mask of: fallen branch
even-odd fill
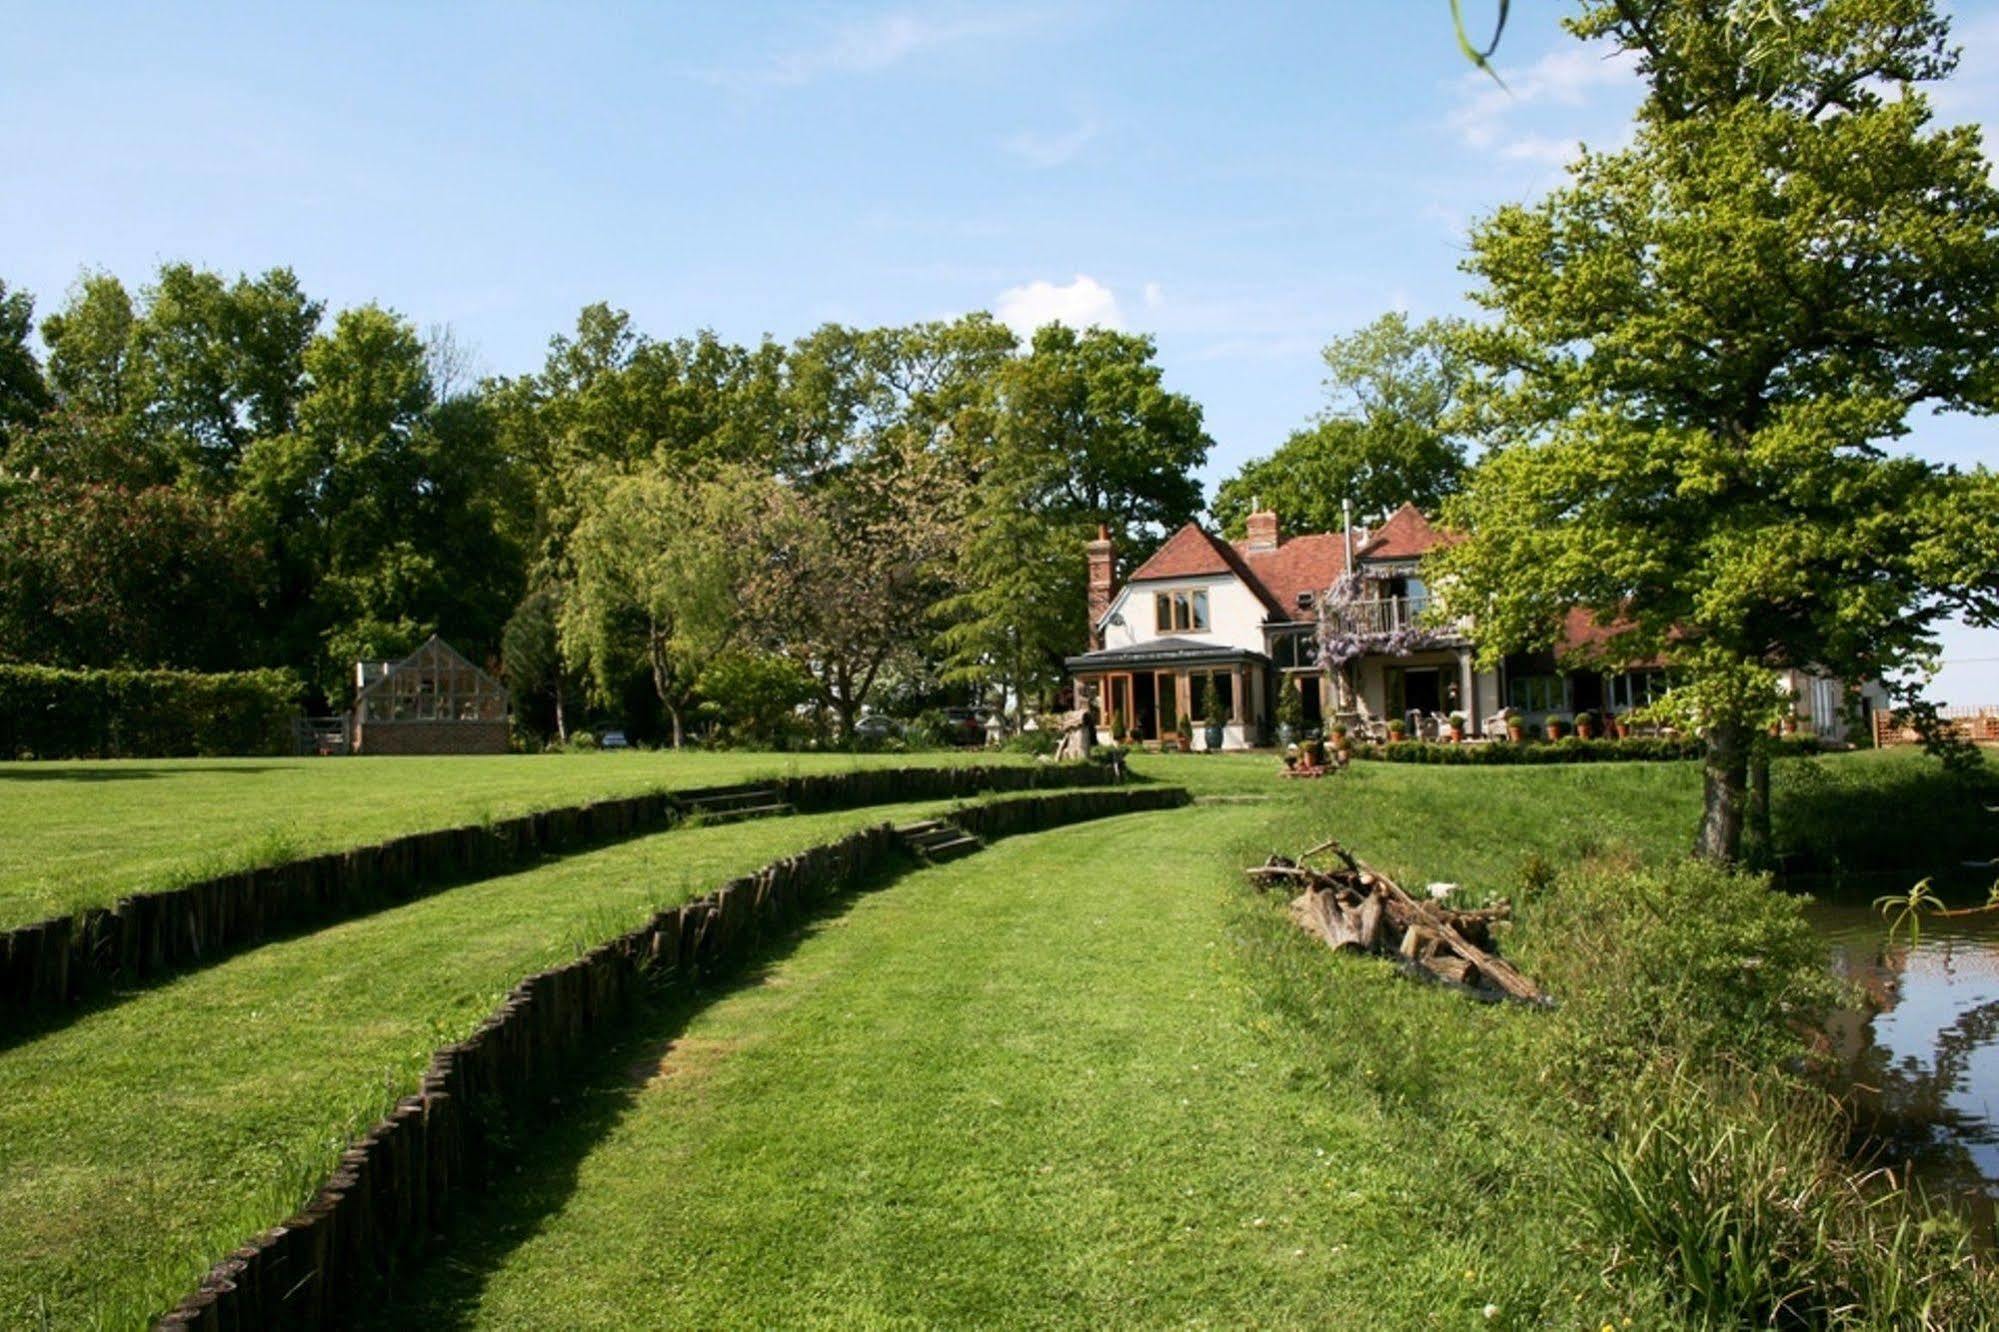
[[[1335,840],[1328,839],[1295,860],[1274,853],[1263,865],[1248,867],[1244,874],[1259,888],[1284,884],[1301,889],[1288,905],[1293,921],[1336,951],[1353,951],[1400,958],[1407,968],[1480,994],[1539,1005],[1552,1002],[1541,988],[1496,953],[1491,924],[1511,917],[1506,903],[1473,910],[1459,910],[1412,896],[1389,876],[1353,856]],[[1321,871],[1302,862],[1329,851],[1339,859],[1342,868]]]

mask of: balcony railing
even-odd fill
[[[1426,597],[1386,598],[1351,602],[1332,611],[1332,617],[1343,632],[1355,635],[1385,635],[1420,625],[1430,606],[1430,598]]]

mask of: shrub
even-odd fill
[[[1052,755],[1060,745],[1059,733],[1045,728],[1020,732],[1004,740],[999,747],[1002,751],[1035,755]]]
[[[1634,1078],[1664,1049],[1705,1070],[1727,1059],[1757,1071],[1781,1069],[1805,1054],[1804,1031],[1817,1026],[1841,997],[1825,966],[1822,947],[1804,917],[1803,899],[1771,891],[1765,878],[1686,861],[1657,869],[1638,870],[1596,861],[1550,876],[1520,904],[1520,959],[1562,1002],[1563,1060],[1580,1092]]]
[[[570,733],[568,748],[578,750],[596,750],[600,748],[599,740],[596,734],[587,730],[578,730]]]
[[[267,670],[208,674],[176,671],[70,670],[33,666],[0,665],[0,757],[109,758],[249,755],[281,755],[293,752],[302,683],[287,670]]]

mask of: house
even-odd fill
[[[365,754],[484,754],[508,752],[509,695],[505,687],[435,635],[409,656],[398,661],[360,661],[355,666],[356,695],[350,715],[351,752]]]
[[[1080,697],[1091,697],[1107,721],[1115,713],[1140,740],[1173,734],[1178,717],[1195,720],[1195,743],[1205,743],[1204,720],[1221,715],[1223,748],[1253,747],[1273,737],[1280,690],[1297,690],[1306,727],[1462,711],[1474,736],[1506,708],[1517,709],[1530,726],[1583,711],[1625,711],[1656,699],[1667,686],[1663,662],[1622,658],[1614,648],[1615,631],[1580,610],[1569,615],[1562,645],[1551,651],[1510,656],[1496,669],[1479,669],[1467,623],[1432,623],[1419,563],[1426,553],[1453,539],[1407,503],[1378,527],[1285,537],[1277,513],[1261,509],[1249,517],[1244,541],[1225,541],[1192,522],[1177,530],[1119,586],[1112,543],[1103,528],[1087,549],[1092,640],[1088,651],[1064,661]],[[1810,728],[1831,739],[1844,736],[1838,683],[1796,674],[1793,704]]]

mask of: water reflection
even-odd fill
[[[1990,1226],[1999,1201],[1999,912],[1958,919],[1925,917],[1919,943],[1912,948],[1904,934],[1890,947],[1881,915],[1860,904],[1820,903],[1808,908],[1814,925],[1830,943],[1833,969],[1865,995],[1861,1008],[1837,1015],[1830,1032],[1843,1079],[1880,1163],[1908,1167],[1933,1195],[1953,1195],[1964,1202]]]

